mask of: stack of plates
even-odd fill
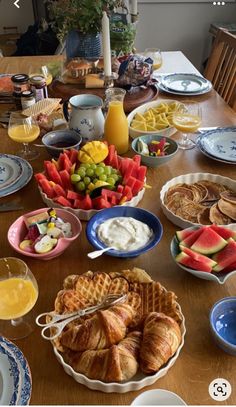
[[[30,164],[25,160],[17,156],[4,154],[0,154],[0,198],[11,194],[19,190],[25,186],[31,179],[33,174],[33,170]]]
[[[226,128],[217,128],[213,130],[208,131],[200,135],[197,139],[197,145],[201,152],[208,157],[213,159],[219,162],[230,164],[236,164],[236,127],[230,127]]]
[[[0,336],[0,405],[28,405],[30,400],[32,383],[30,370],[27,362],[23,354],[17,346],[7,340],[7,339]]]
[[[191,96],[200,95],[204,94],[208,92],[212,89],[212,83],[200,75],[187,73],[176,73],[174,74],[163,75],[160,79],[160,82],[158,83],[159,89],[168,93],[176,95]]]

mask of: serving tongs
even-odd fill
[[[57,338],[61,333],[66,325],[82,316],[90,314],[100,309],[105,309],[109,307],[125,301],[128,295],[124,295],[108,294],[102,301],[102,302],[94,306],[79,310],[72,313],[64,314],[56,314],[52,311],[53,312],[48,312],[42,313],[36,317],[36,323],[37,325],[43,328],[41,332],[42,337],[47,340],[53,340]],[[45,319],[45,322],[41,322],[41,319]],[[46,321],[50,318],[49,322]]]

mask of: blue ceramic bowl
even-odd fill
[[[156,141],[160,141],[164,137],[160,135],[144,135],[134,139],[131,145],[134,152],[136,154],[140,155],[141,157],[142,164],[143,164],[149,167],[156,167],[165,164],[171,160],[177,152],[178,150],[178,144],[172,139],[168,137],[165,137],[167,143],[168,141],[169,145],[167,152],[168,154],[164,156],[158,156],[154,157],[150,156],[147,156],[139,152],[138,151],[137,146],[138,140],[140,140],[147,144],[154,140]]]
[[[45,146],[50,155],[54,157],[58,157],[65,149],[71,149],[71,148],[79,150],[80,145],[82,141],[82,138],[76,131],[72,130],[66,129],[64,130],[58,130],[52,131],[46,134],[42,137],[42,142]]]
[[[236,356],[236,297],[227,297],[222,299],[215,303],[211,310],[210,315],[210,325],[213,337],[219,347],[229,354]]]
[[[114,207],[102,210],[95,215],[91,218],[87,225],[86,232],[87,238],[92,245],[97,249],[102,249],[108,247],[97,237],[97,229],[100,224],[111,218],[118,217],[131,217],[144,223],[150,227],[153,231],[153,236],[151,240],[143,247],[139,249],[132,251],[121,251],[112,249],[106,252],[105,254],[116,257],[127,258],[135,257],[140,255],[150,250],[158,244],[161,239],[163,233],[163,229],[159,219],[152,213],[146,210],[140,208],[120,206],[114,206]]]

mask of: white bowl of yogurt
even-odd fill
[[[116,257],[126,258],[138,256],[152,249],[158,244],[162,237],[163,229],[160,221],[158,217],[149,211],[140,208],[119,206],[114,207],[102,210],[91,218],[87,225],[86,234],[89,241],[96,249],[103,249],[107,247],[112,247],[114,248],[109,250],[104,254]]]

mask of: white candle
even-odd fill
[[[111,70],[111,57],[110,38],[110,28],[109,19],[106,12],[104,10],[102,20],[102,32],[103,48],[104,68],[104,72],[105,76],[111,76],[112,71]]]
[[[137,15],[138,11],[137,10],[137,0],[131,0],[130,9],[130,14],[135,15]]]

